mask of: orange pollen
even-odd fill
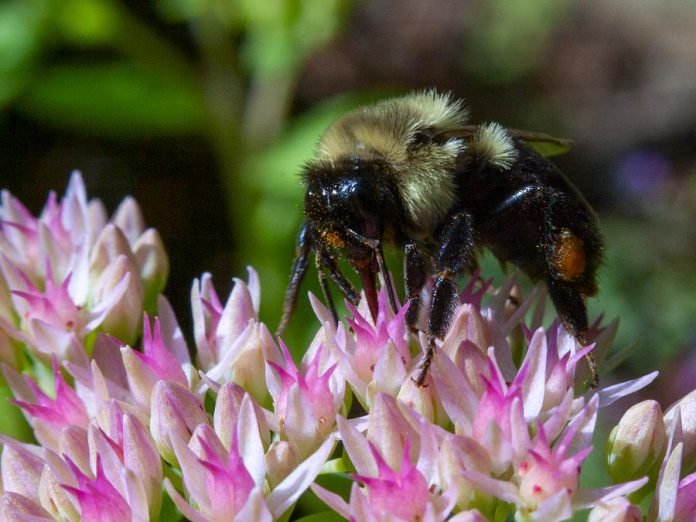
[[[566,280],[573,280],[578,278],[584,273],[586,266],[586,259],[583,241],[565,228],[555,245],[554,263],[562,278]]]
[[[345,242],[341,238],[337,232],[325,230],[321,232],[322,238],[328,243],[333,246],[339,248],[344,248]]]

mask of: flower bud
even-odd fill
[[[43,460],[39,455],[38,451],[33,451],[34,447],[17,443],[4,444],[2,453],[1,464],[2,482],[4,490],[18,493],[33,500],[38,500],[37,496],[36,485],[38,483],[44,464]]]
[[[147,496],[148,504],[151,508],[151,514],[158,511],[161,502],[162,480],[163,473],[161,460],[148,431],[134,416],[126,413],[123,417],[123,457],[125,467],[135,472],[142,483]]]
[[[270,487],[273,489],[299,465],[300,461],[295,447],[289,441],[277,441],[272,443],[265,457],[266,472]]]
[[[263,404],[267,397],[268,393],[265,375],[266,371],[266,355],[276,349],[272,336],[264,324],[256,322],[250,322],[242,334],[235,338],[227,338],[218,346],[221,356],[219,362],[206,373],[208,377],[216,381],[234,382],[250,393],[259,404]]]
[[[114,213],[112,221],[123,233],[127,239],[130,245],[134,245],[145,229],[145,222],[139,205],[133,197],[127,196],[120,204]]]
[[[116,225],[110,224],[103,228],[97,239],[90,256],[90,270],[92,279],[97,279],[100,275],[107,267],[112,260],[119,256],[123,255],[133,259],[131,249],[127,239],[121,230]]]
[[[55,458],[52,466],[45,466],[42,473],[38,487],[38,491],[41,504],[56,520],[75,521],[80,520],[80,514],[77,508],[73,503],[70,496],[63,486],[66,485],[76,485],[76,481],[72,475],[67,469],[67,465]]]
[[[102,230],[107,226],[108,218],[106,207],[101,200],[95,198],[89,201],[87,205],[87,219],[89,224],[88,241],[91,250],[95,244]]]
[[[624,497],[616,497],[609,500],[602,501],[590,511],[588,518],[588,522],[641,522],[643,519],[641,511],[639,507],[631,503]]]
[[[109,299],[111,293],[121,289],[121,285],[124,278],[128,277],[126,288],[105,317],[102,326],[104,330],[128,344],[132,344],[137,338],[137,333],[140,327],[143,302],[143,289],[137,272],[130,258],[124,255],[120,255],[111,261],[98,278],[96,285],[94,298],[96,304]]]
[[[406,378],[403,382],[396,398],[431,422],[435,421],[437,402],[434,395],[434,386],[423,387],[416,384],[413,378]]]
[[[20,520],[35,520],[33,521],[50,520],[51,515],[35,502],[22,495],[11,491],[7,491],[2,496],[0,503],[0,519],[9,521]]]
[[[160,454],[168,463],[176,464],[176,459],[170,437],[174,435],[185,441],[189,441],[194,430],[200,423],[208,423],[208,417],[201,403],[196,396],[181,384],[165,381],[159,381],[153,389],[152,398],[150,429],[157,448]]]
[[[139,238],[133,247],[133,251],[135,259],[135,263],[139,273],[143,287],[146,309],[151,309],[148,305],[155,306],[157,297],[165,288],[169,272],[169,260],[162,240],[158,232],[154,229],[147,229]]]
[[[646,474],[659,462],[667,444],[667,436],[660,406],[656,401],[646,400],[631,407],[623,416],[616,427],[612,431],[607,448],[609,473],[616,483],[637,478]]]
[[[242,387],[234,383],[225,383],[218,392],[213,419],[213,426],[220,440],[226,449],[229,450],[236,425],[241,405],[245,392]]]

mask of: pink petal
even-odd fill
[[[38,522],[44,521],[49,522],[54,521],[54,518],[36,502],[20,494],[10,491],[5,491],[2,495],[2,501],[0,507],[0,519],[9,521]]]
[[[157,302],[157,308],[161,329],[162,337],[165,345],[169,351],[176,359],[180,365],[191,364],[188,347],[186,341],[176,318],[174,311],[169,302],[164,296],[160,295]]]
[[[400,410],[396,400],[391,396],[381,393],[376,396],[369,415],[368,428],[369,439],[388,464],[391,469],[399,469],[403,458],[405,441],[414,441],[414,456],[418,453],[420,437],[416,429],[407,422]]]
[[[271,492],[267,498],[267,504],[274,518],[279,518],[304,492],[313,482],[324,464],[335,448],[336,441],[336,437],[332,435],[328,437],[316,451],[306,459],[293,471]]]
[[[456,427],[459,433],[471,433],[473,424],[479,405],[479,400],[468,385],[466,378],[449,358],[436,351],[431,369],[434,385],[442,401],[445,411]]]
[[[632,481],[603,488],[595,489],[582,489],[576,492],[573,499],[573,507],[577,510],[590,508],[600,502],[627,495],[638,490],[648,482],[648,478],[644,477],[639,479]]]
[[[257,414],[253,400],[250,395],[246,394],[241,403],[237,426],[237,434],[239,441],[239,452],[246,468],[249,472],[256,486],[260,488],[263,486],[266,473],[264,444],[261,437]]]
[[[598,391],[600,398],[600,407],[605,407],[611,404],[617,400],[625,396],[633,393],[643,388],[652,382],[657,377],[659,373],[657,370],[644,376],[604,388]]]
[[[519,505],[522,503],[515,486],[509,482],[495,479],[481,473],[474,471],[465,471],[460,474],[465,478],[471,482],[477,487],[507,502]]]
[[[696,473],[692,473],[679,482],[675,511],[675,520],[688,520],[688,517],[693,517],[694,513],[696,513]]]
[[[341,496],[322,487],[315,483],[311,485],[311,490],[334,511],[348,520],[350,520],[352,515],[350,506]],[[355,483],[354,486],[358,486]]]
[[[39,454],[39,448],[22,444],[8,438],[4,443],[1,459],[2,464],[1,468],[3,489],[17,493],[39,503],[37,485],[44,467],[44,461]]]
[[[357,472],[362,475],[373,476],[377,476],[377,466],[372,457],[368,440],[353,426],[350,421],[340,416],[337,416],[337,426],[344,446],[352,464],[354,465]]]
[[[249,495],[244,507],[238,512],[233,521],[234,522],[244,522],[248,521],[261,522],[271,522],[274,520],[261,491],[259,488],[254,488]]]
[[[183,498],[170,482],[169,478],[165,478],[164,483],[165,488],[170,497],[179,510],[183,513],[186,518],[192,522],[210,522],[209,517],[205,516],[200,512],[196,510],[189,504]]]
[[[250,320],[258,321],[258,319],[251,294],[246,284],[240,279],[234,278],[234,286],[222,313],[218,326],[217,331],[218,336],[227,338],[232,340],[239,336],[246,327]]]
[[[528,346],[527,352],[524,359],[523,365],[528,364],[528,370],[521,383],[525,418],[529,419],[533,419],[537,417],[541,411],[544,400],[544,396],[546,381],[546,374],[547,346],[545,333],[543,329],[538,329],[534,334]]]

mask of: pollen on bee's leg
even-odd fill
[[[345,243],[338,233],[334,231],[326,230],[321,230],[320,234],[323,240],[332,246],[339,248],[343,248],[345,245]]]
[[[563,229],[554,246],[553,261],[553,265],[563,279],[567,281],[571,281],[577,279],[584,273],[586,266],[586,259],[583,241],[574,234],[569,229]]]

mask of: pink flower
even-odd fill
[[[341,372],[362,404],[368,406],[377,393],[384,392],[396,396],[407,377],[407,373],[411,366],[411,357],[408,346],[405,321],[408,305],[401,308],[396,316],[392,316],[384,290],[380,292],[378,298],[378,312],[377,323],[373,325],[366,309],[361,311],[347,304],[354,318],[346,320],[355,335],[349,335],[341,324],[336,331],[333,327],[327,310],[310,294],[310,299],[317,315],[324,324],[326,346],[337,361]]]
[[[9,367],[4,368],[5,375],[13,389],[14,394],[24,400],[17,400],[11,401],[26,412],[38,439],[44,446],[59,451],[59,438],[64,428],[75,427],[86,429],[89,423],[89,417],[83,403],[74,390],[67,384],[58,368],[55,358],[53,364],[53,371],[55,387],[55,399],[50,398],[32,379],[25,375],[22,380],[19,375]]]
[[[119,522],[132,519],[133,515],[129,505],[109,481],[104,474],[101,461],[97,459],[95,478],[91,478],[84,474],[75,465],[68,461],[77,482],[77,487],[66,485],[62,487],[77,499],[80,509],[81,520],[88,522]]]
[[[377,516],[389,513],[400,519],[407,520],[421,519],[430,496],[428,485],[424,477],[410,461],[410,445],[407,439],[404,444],[404,453],[402,463],[398,472],[390,467],[372,444],[368,445],[377,466],[377,477],[354,475],[355,479],[365,484],[367,490],[366,494],[371,511]],[[354,489],[352,494],[364,494]]]
[[[670,419],[665,421],[669,425],[668,444],[660,469],[652,502],[650,506],[649,515],[649,520],[672,520],[676,522],[692,522],[696,506],[696,473],[692,473],[680,479],[683,469],[690,470],[691,466],[685,461],[685,431],[682,425],[682,419],[689,420],[692,413],[680,411],[683,404],[687,409],[693,405],[692,393],[676,403],[670,410],[671,414]]]
[[[192,305],[194,320],[194,331],[198,355],[199,364],[205,372],[207,378],[217,382],[235,382],[251,393],[262,404],[268,395],[265,376],[265,360],[276,360],[277,348],[268,328],[258,320],[258,310],[260,295],[258,277],[255,271],[249,267],[249,285],[235,278],[235,285],[224,307],[212,285],[212,280],[209,274],[204,274],[200,282],[196,279],[192,291]]]
[[[519,496],[526,510],[535,511],[551,498],[559,494],[567,499],[569,508],[572,499],[578,489],[578,482],[582,462],[593,448],[585,448],[575,455],[568,457],[566,453],[575,433],[574,429],[569,430],[560,442],[551,447],[545,433],[543,425],[539,425],[537,435],[528,452],[528,458],[521,462],[517,468],[517,473],[519,481]]]
[[[89,333],[99,328],[128,342],[135,341],[140,321],[134,312],[141,311],[144,302],[153,301],[164,286],[168,262],[157,233],[153,230],[144,232],[139,208],[133,201],[120,207],[109,224],[103,206],[98,200],[88,201],[83,181],[79,173],[74,172],[62,201],[52,193],[39,217],[35,218],[9,193],[3,192],[0,210],[0,276],[10,293],[0,297],[0,325],[5,332],[45,359],[53,353],[62,359],[76,360],[84,351],[82,344]],[[13,308],[21,321],[16,322],[13,313],[6,313]],[[127,238],[119,224],[127,229]]]
[[[154,321],[154,333],[152,333],[149,320],[146,314],[143,321],[143,352],[139,352],[127,349],[126,352],[137,358],[144,367],[139,373],[147,369],[151,376],[151,381],[166,380],[176,382],[186,386],[188,385],[188,381],[182,369],[182,362],[178,361],[165,344],[161,331],[160,322],[156,317]],[[133,369],[134,361],[125,365],[130,377],[136,371]],[[131,357],[124,352],[124,362]]]
[[[272,361],[267,362],[280,379],[280,385],[275,384],[269,378],[269,387],[274,400],[275,410],[281,434],[296,446],[300,455],[305,456],[315,449],[332,432],[338,406],[342,399],[342,390],[336,395],[330,384],[330,380],[336,368],[336,363],[320,372],[323,350],[320,348],[316,351],[304,373],[297,368],[286,346],[281,341],[280,345],[284,361],[284,367]]]
[[[268,494],[264,495],[267,474],[277,476],[274,470],[267,470],[266,463],[270,461],[266,457],[255,406],[250,395],[245,393],[238,410],[238,418],[233,431],[230,446],[227,450],[216,433],[206,423],[197,426],[188,444],[177,432],[171,432],[171,440],[176,459],[182,471],[186,491],[191,500],[187,502],[168,480],[164,481],[167,491],[181,511],[192,521],[215,520],[270,520],[281,516],[311,484],[335,447],[335,437],[328,437],[316,451],[304,459],[288,474],[274,485]]]
[[[370,381],[376,365],[386,345],[391,342],[405,365],[410,359],[410,353],[405,337],[406,329],[404,319],[408,309],[408,305],[401,307],[397,315],[392,317],[388,306],[385,289],[379,291],[378,302],[378,313],[376,325],[374,324],[349,303],[345,304],[354,317],[346,320],[349,326],[353,330],[355,343],[353,354],[356,372],[366,382]]]
[[[473,277],[462,292],[447,335],[438,341],[426,388],[413,382],[426,346],[425,335],[412,336],[405,323],[406,305],[393,314],[382,291],[374,322],[364,303],[352,308],[344,324],[335,325],[329,311],[313,296],[309,297],[321,325],[299,364],[259,319],[260,286],[256,272],[249,268],[248,282],[238,280],[224,305],[206,273],[191,290],[195,344],[192,355],[169,302],[160,295],[169,265],[157,232],[146,229],[138,204],[128,197],[110,219],[100,201],[88,201],[81,177],[75,173],[62,201],[53,194],[37,218],[5,191],[0,202],[0,358],[11,365],[2,367],[15,401],[29,421],[40,445],[24,444],[1,435],[2,517],[13,520],[155,520],[161,511],[163,476],[166,493],[186,518],[195,521],[291,520],[291,511],[310,487],[335,513],[354,521],[480,522],[486,519],[556,521],[591,508],[590,520],[638,520],[641,512],[626,497],[653,494],[649,520],[691,520],[695,507],[696,395],[689,394],[663,416],[653,401],[631,407],[614,432],[608,450],[613,480],[628,480],[597,489],[580,488],[583,462],[591,451],[600,409],[652,382],[656,373],[594,391],[582,389],[588,373],[584,358],[591,349],[601,361],[616,332],[616,322],[590,327],[591,344],[583,347],[556,322],[542,327],[546,297],[538,287],[525,299],[514,277],[505,279],[499,288]],[[330,489],[332,473],[352,480],[349,501]],[[143,306],[157,313],[143,320]],[[50,358],[54,372],[43,371]]]

